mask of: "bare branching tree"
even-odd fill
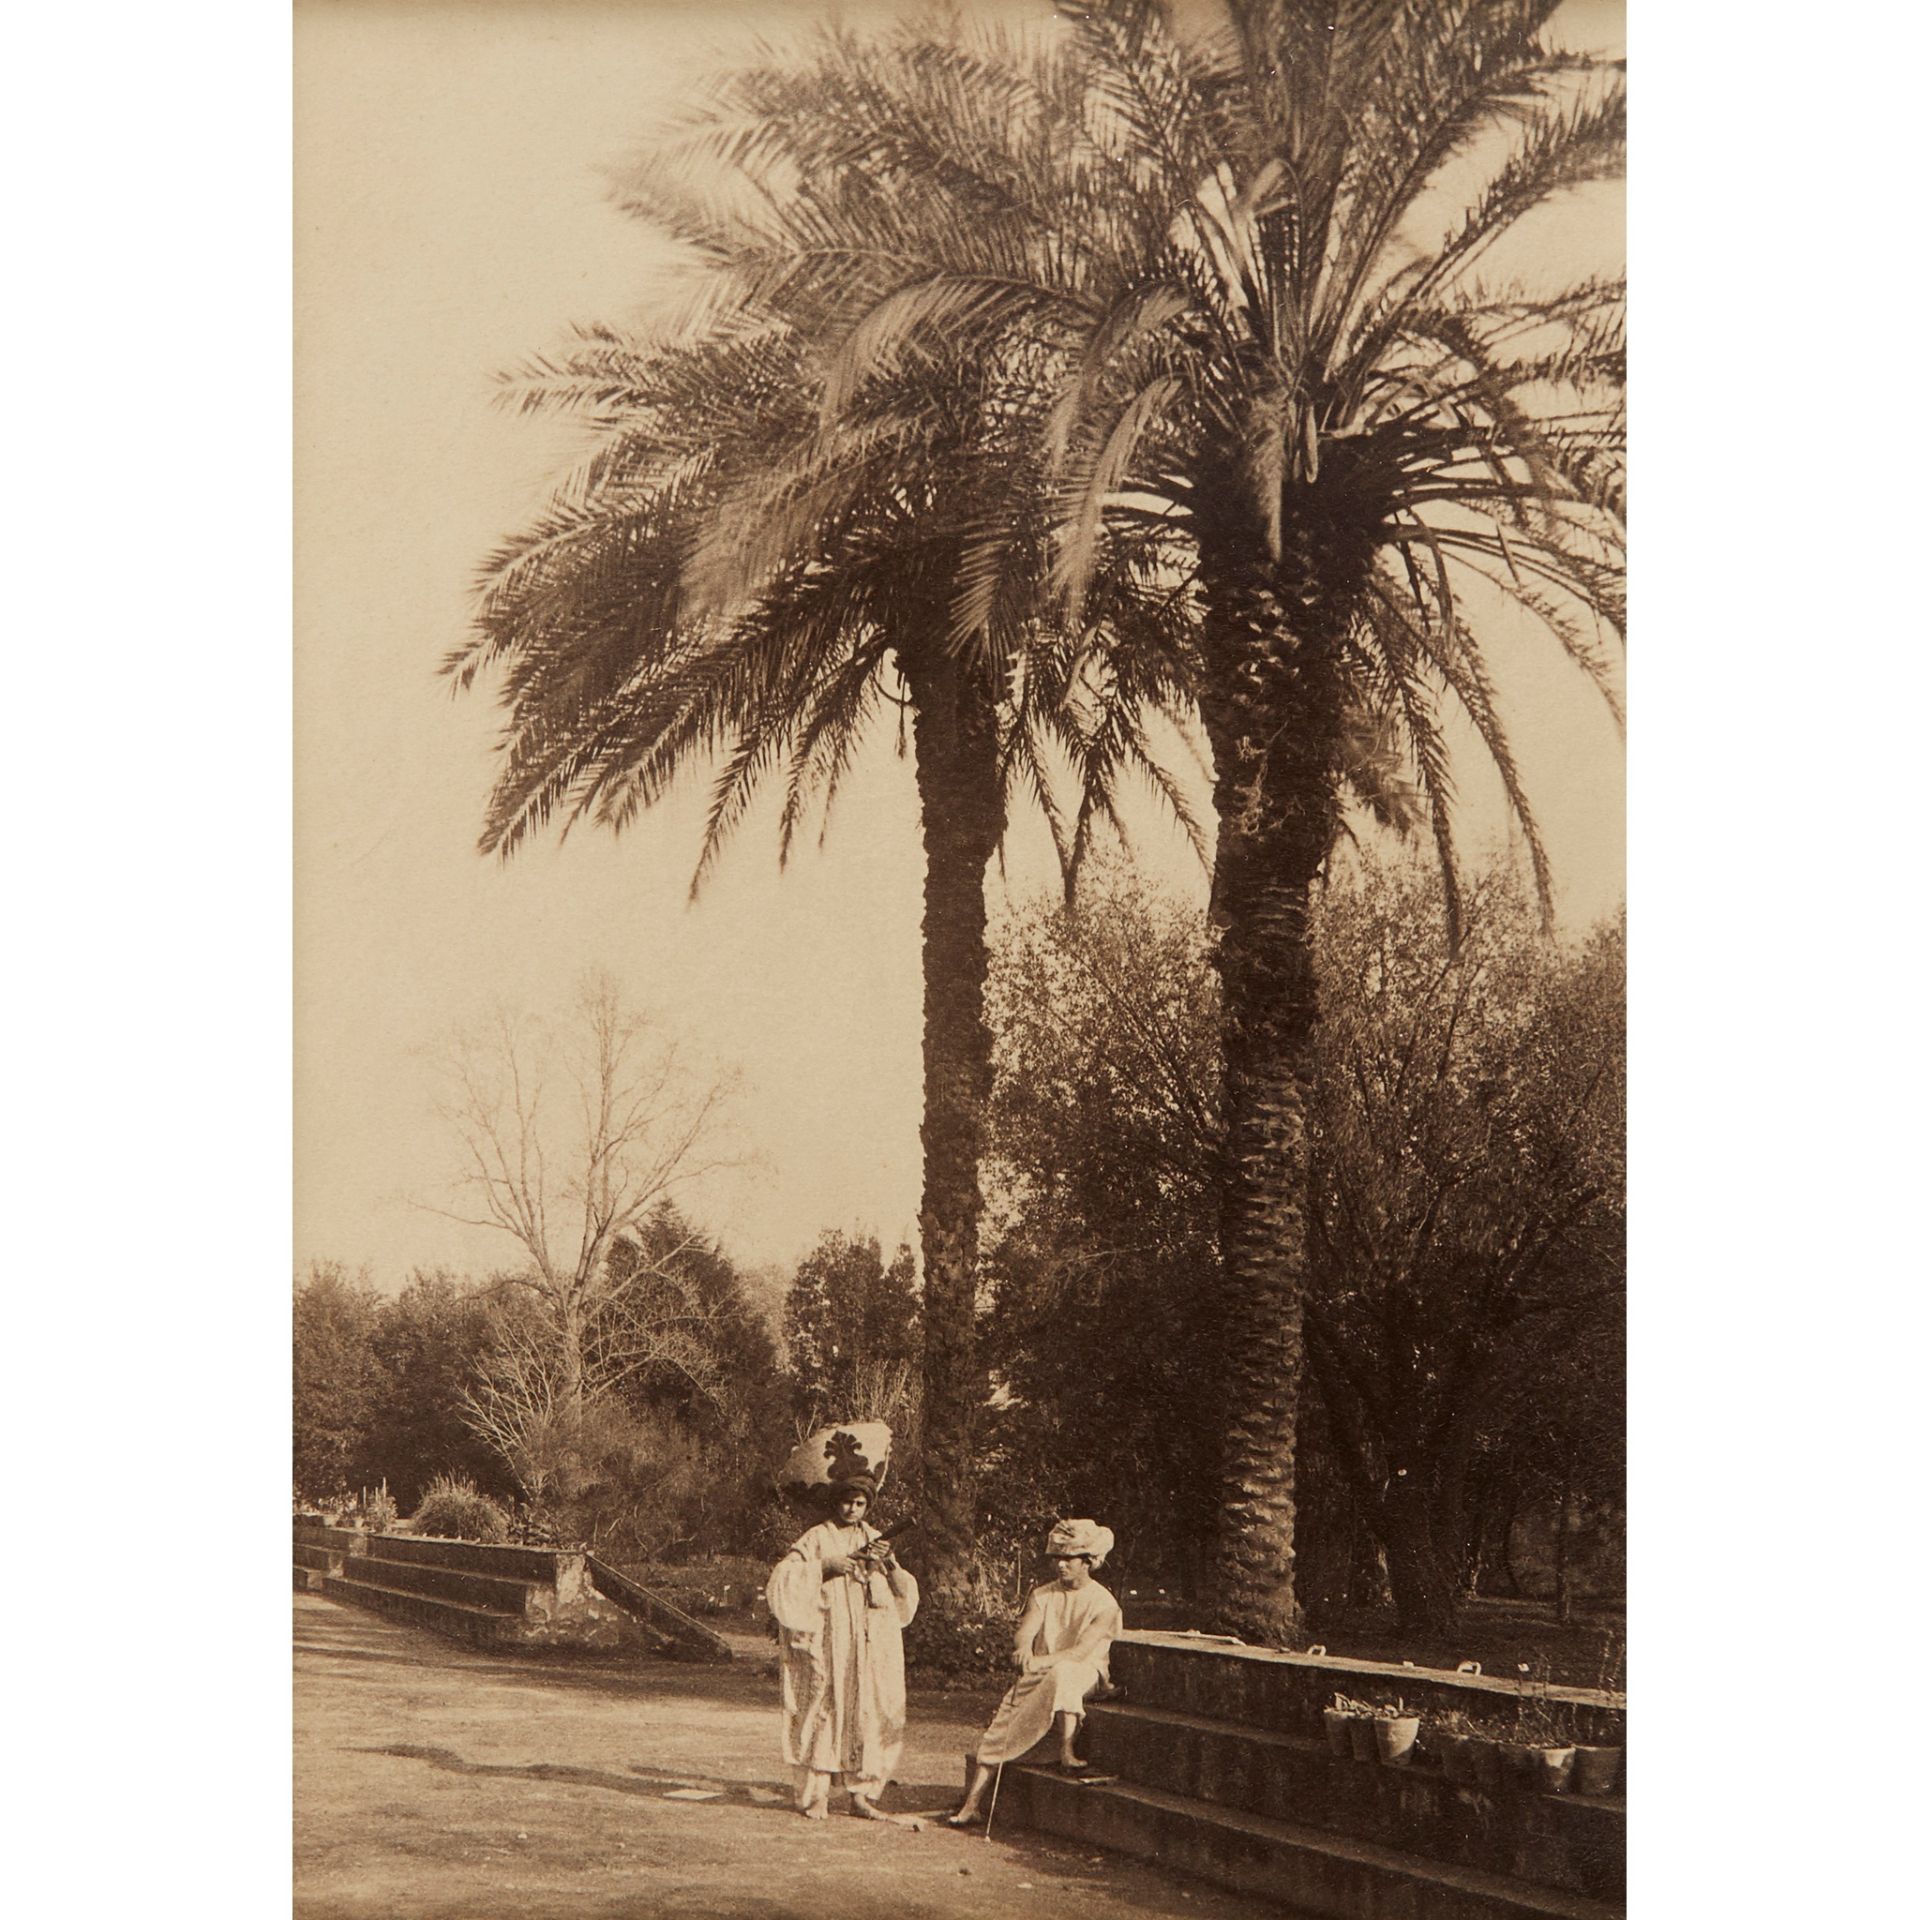
[[[545,1323],[522,1317],[496,1313],[493,1328],[494,1344],[459,1401],[461,1411],[471,1430],[505,1462],[528,1498],[540,1505],[546,1501],[559,1448],[564,1396],[560,1347]]]
[[[673,1195],[728,1161],[721,1117],[730,1083],[695,1071],[647,1018],[627,1010],[607,975],[586,978],[570,1018],[558,1024],[499,1012],[483,1032],[460,1035],[445,1049],[442,1115],[459,1147],[455,1204],[431,1210],[508,1236],[523,1257],[499,1276],[503,1290],[528,1295],[537,1309],[531,1316],[502,1314],[495,1360],[473,1396],[475,1425],[510,1459],[536,1427],[576,1415],[583,1402],[610,1393],[638,1373],[676,1373],[699,1391],[711,1391],[712,1308],[677,1265],[678,1248],[645,1242],[640,1229]]]

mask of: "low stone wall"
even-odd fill
[[[409,1534],[377,1535],[380,1558],[551,1587],[562,1605],[584,1597],[588,1581],[584,1551],[513,1545],[497,1545]]]
[[[1625,1739],[1626,1696],[1592,1689],[1531,1685],[1515,1680],[1319,1654],[1276,1652],[1206,1636],[1128,1631],[1115,1641],[1112,1654],[1113,1679],[1129,1695],[1214,1719],[1320,1737],[1323,1713],[1337,1691],[1375,1701],[1398,1699],[1424,1713],[1450,1708],[1490,1718],[1509,1717],[1523,1699],[1546,1700],[1571,1720],[1583,1742],[1621,1745]]]
[[[1391,1766],[1334,1757],[1323,1737],[1259,1730],[1127,1704],[1090,1705],[1086,1738],[1095,1766],[1145,1787],[1399,1851],[1446,1865],[1505,1875],[1544,1887],[1618,1900],[1625,1894],[1624,1801],[1517,1791],[1495,1802],[1481,1793],[1458,1790],[1427,1765]]]
[[[1379,1765],[1330,1748],[1321,1715],[1337,1693],[1377,1702],[1398,1700],[1424,1716],[1448,1707],[1495,1726],[1510,1719],[1522,1700],[1546,1700],[1591,1745],[1625,1745],[1626,1700],[1622,1695],[1310,1653],[1281,1653],[1197,1635],[1129,1631],[1114,1641],[1111,1664],[1119,1698],[1088,1703],[1083,1739],[1090,1770],[1076,1775],[1052,1768],[1047,1745],[1006,1768],[998,1788],[1001,1819],[1156,1861],[1323,1920],[1623,1920],[1627,1812],[1624,1797],[1536,1792],[1516,1774],[1456,1784],[1417,1752],[1408,1766]]]
[[[294,1519],[293,1533],[296,1542],[346,1553],[365,1553],[370,1536],[359,1529],[339,1528],[322,1519],[299,1516]]]
[[[533,1651],[649,1654],[662,1657],[722,1661],[732,1658],[725,1641],[646,1589],[592,1560],[585,1550],[486,1544],[399,1533],[372,1533],[333,1527],[320,1518],[298,1517],[293,1526],[293,1567],[295,1588],[367,1605],[477,1644],[513,1646]]]

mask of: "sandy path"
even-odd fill
[[[747,1664],[721,1670],[652,1665],[630,1671],[586,1670],[476,1652],[347,1605],[305,1595],[294,1597],[295,1911],[298,1920],[646,1920],[697,1915],[703,1920],[923,1920],[926,1916],[989,1915],[1021,1920],[1103,1920],[1117,1915],[1247,1920],[1272,1910],[1126,1860],[1008,1832],[989,1843],[933,1825],[918,1835],[836,1816],[810,1824],[789,1811],[778,1751],[775,1681]],[[923,1815],[955,1803],[962,1754],[992,1699],[925,1695],[912,1700],[906,1766],[883,1804]],[[687,1788],[717,1797],[694,1801],[664,1797]]]

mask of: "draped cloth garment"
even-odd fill
[[[1047,1662],[1042,1671],[1022,1674],[1007,1692],[977,1749],[977,1759],[984,1765],[995,1766],[1022,1756],[1048,1734],[1056,1713],[1082,1714],[1088,1691],[1108,1678],[1108,1654],[1112,1639],[1122,1628],[1121,1608],[1112,1594],[1095,1580],[1072,1592],[1056,1581],[1035,1587],[1028,1603],[1029,1614],[1038,1609],[1040,1620],[1032,1651]]]
[[[831,1776],[841,1774],[850,1790],[875,1799],[897,1769],[903,1748],[906,1712],[902,1631],[917,1613],[919,1593],[912,1575],[898,1571],[904,1594],[897,1598],[884,1575],[824,1577],[822,1564],[828,1557],[857,1553],[878,1536],[865,1524],[843,1527],[831,1520],[808,1529],[773,1570],[765,1593],[780,1632],[784,1759],[794,1771],[796,1803],[804,1808],[824,1800]]]

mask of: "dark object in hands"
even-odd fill
[[[849,1557],[863,1577],[889,1574],[894,1564],[892,1548],[894,1543],[912,1531],[916,1523],[910,1519],[903,1519],[892,1524],[888,1529],[880,1533],[861,1550]],[[870,1591],[869,1602],[875,1604]]]

